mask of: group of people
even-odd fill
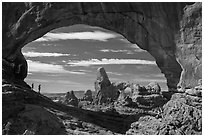
[[[38,87],[38,91],[40,94],[41,88],[41,84],[39,84]],[[31,86],[32,90],[34,89],[34,84],[33,82]]]

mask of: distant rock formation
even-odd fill
[[[143,86],[138,85],[140,84],[132,84],[132,87],[133,91],[132,96],[133,98],[138,95],[148,95],[149,93],[145,87]]]
[[[167,101],[168,100],[161,95],[157,94],[152,94],[150,95],[139,95],[133,98],[133,102],[137,103],[139,107],[140,106],[146,108],[153,108],[161,106],[163,106]]]
[[[132,101],[136,103],[140,106],[148,108],[152,108],[156,107],[161,106],[168,101],[167,100],[167,99],[162,96],[164,95],[160,95],[161,89],[158,83],[154,82],[151,82],[151,83],[146,86],[147,87],[141,86],[138,84],[132,84],[133,91],[132,96]]]
[[[95,84],[95,90],[97,93],[96,98],[96,102],[94,103],[99,104],[100,104],[108,102],[111,102],[117,99],[119,95],[119,91],[113,83],[112,85],[105,70],[103,67],[101,67],[97,69],[97,78],[94,84]]]
[[[91,90],[88,90],[84,92],[84,97],[83,95],[82,101],[88,101],[92,102],[93,101],[92,92]]]
[[[130,87],[130,83],[128,82],[118,82],[120,83],[115,83],[116,88],[120,90],[121,91],[125,90],[127,87]]]
[[[63,103],[77,107],[79,102],[77,97],[75,96],[74,91],[70,91],[72,92],[67,92],[65,96],[65,99]]]
[[[129,82],[120,82],[115,84],[116,88],[120,91],[120,94],[118,98],[118,101],[124,101],[127,96],[127,95],[132,96],[132,90],[131,86]]]
[[[95,88],[98,92],[100,89],[103,89],[110,86],[111,84],[111,83],[105,70],[103,67],[101,67],[97,69],[97,78],[95,84]]]
[[[146,87],[146,89],[149,93],[150,94],[159,94],[161,92],[161,88],[158,83],[154,82],[149,83]]]
[[[126,96],[125,92],[124,91],[120,91],[120,93],[118,99],[119,103],[120,101],[124,101],[124,100]]]

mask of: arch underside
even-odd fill
[[[33,3],[23,5],[18,17],[14,20],[4,20],[3,25],[8,26],[3,29],[3,46],[2,51],[4,59],[15,64],[20,70],[19,74],[15,74],[18,78],[23,80],[27,75],[27,64],[21,52],[22,47],[31,42],[41,37],[48,32],[59,27],[70,26],[76,24],[83,24],[101,27],[118,33],[122,35],[130,42],[149,52],[155,59],[158,66],[167,79],[167,85],[170,90],[175,90],[179,82],[182,69],[176,58],[175,32],[177,31],[179,24],[178,18],[174,15],[179,16],[178,12],[180,12],[177,8],[179,4],[175,4],[149,3]],[[11,26],[5,25],[6,21],[10,22]],[[5,37],[4,33],[8,34]],[[17,12],[14,9],[13,12]],[[167,11],[169,15],[167,16]],[[4,16],[4,9],[3,14]]]

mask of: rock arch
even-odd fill
[[[15,64],[16,68],[20,68],[20,72],[18,74],[14,74],[18,79],[23,80],[27,75],[27,63],[21,52],[22,47],[28,43],[42,36],[51,30],[56,28],[78,24],[85,24],[93,26],[98,26],[121,34],[129,41],[136,44],[141,48],[148,51],[156,60],[156,62],[162,73],[164,73],[167,80],[167,85],[170,90],[174,90],[181,79],[185,82],[185,78],[180,78],[182,69],[177,60],[179,60],[176,55],[178,50],[177,41],[180,40],[180,28],[181,30],[180,22],[183,18],[184,12],[184,7],[193,3],[133,3],[2,3],[2,13],[3,15],[2,20],[3,30],[2,37],[3,41],[2,46],[2,58],[8,62]],[[184,77],[187,75],[183,74],[181,75]]]

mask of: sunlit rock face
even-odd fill
[[[65,26],[70,26],[76,24],[84,24],[101,27],[121,34],[130,42],[136,44],[141,48],[148,51],[155,59],[158,66],[167,79],[167,85],[170,90],[176,90],[178,82],[182,86],[188,86],[193,87],[201,77],[201,15],[202,3],[139,3],[136,2],[132,3],[2,3],[2,37],[3,41],[2,46],[2,57],[9,62],[14,64],[13,71],[14,74],[17,79],[22,80],[27,76],[27,63],[20,50],[28,43],[42,36],[51,30],[54,29]]]
[[[180,22],[180,34],[177,43],[177,52],[178,60],[182,66],[183,70],[181,74],[181,79],[179,84],[183,87],[190,88],[196,86],[200,78],[201,80],[202,78],[202,28],[202,15],[201,17],[202,11],[202,5],[199,3],[197,3],[193,5],[188,5],[184,10],[184,14],[181,21]]]

